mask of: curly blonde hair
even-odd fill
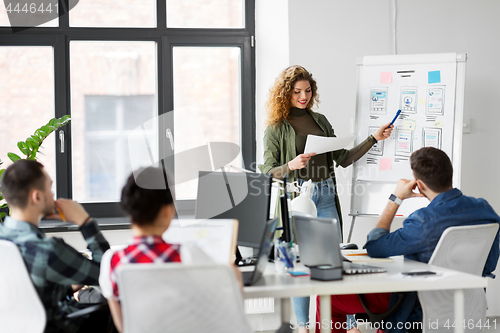
[[[275,81],[269,92],[269,96],[266,104],[266,108],[268,115],[266,125],[277,125],[284,121],[288,116],[290,111],[291,106],[290,102],[292,93],[294,86],[297,81],[305,80],[309,82],[312,90],[312,96],[306,107],[307,111],[311,111],[315,104],[319,104],[319,95],[317,92],[317,84],[311,73],[307,71],[304,67],[297,65],[289,67],[282,71]]]

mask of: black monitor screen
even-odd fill
[[[239,221],[238,236],[238,245],[259,248],[269,215],[272,177],[266,174],[254,173],[207,172],[200,171],[198,185],[198,192],[196,204],[196,219],[236,219]]]

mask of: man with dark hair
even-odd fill
[[[411,156],[410,163],[415,178],[411,180],[401,179],[398,183],[394,192],[390,197],[387,205],[380,217],[376,226],[367,236],[367,242],[365,246],[370,257],[385,257],[402,255],[406,258],[426,263],[428,262],[442,234],[447,228],[457,226],[486,224],[491,223],[500,223],[500,218],[486,200],[465,196],[460,190],[452,187],[453,168],[451,162],[446,153],[436,148],[426,147],[414,152]],[[422,321],[422,313],[416,292],[408,293],[400,309],[387,321],[392,324],[390,332],[399,332],[397,323]],[[332,296],[332,318],[334,322],[345,320],[345,314],[360,313],[365,312],[356,294]],[[405,219],[402,228],[390,233],[390,226],[402,201],[413,197],[427,197],[430,202],[427,207],[417,210]],[[365,297],[373,312],[385,312],[389,307],[389,303],[393,304],[395,300],[390,293],[366,294]],[[491,276],[496,267],[499,256],[499,237],[498,231],[483,271],[483,276]],[[377,311],[381,306],[383,311]],[[413,192],[418,188],[419,193]]]
[[[66,199],[54,200],[51,188],[52,180],[40,163],[32,160],[18,160],[4,171],[1,181],[1,187],[2,193],[9,206],[11,213],[0,226],[0,239],[10,240],[18,246],[25,262],[31,278],[46,310],[47,322],[45,332],[59,332],[68,329],[72,332],[84,332],[89,328],[85,325],[94,326],[90,321],[73,321],[71,326],[63,328],[63,318],[67,314],[83,308],[83,304],[77,302],[72,296],[74,291],[85,285],[98,285],[100,259],[104,252],[109,249],[109,245],[100,232],[98,226],[81,205],[74,201]],[[56,205],[68,221],[77,224],[88,245],[88,249],[92,252],[92,260],[88,259],[58,238],[47,238],[42,230],[38,228],[39,222],[43,217],[54,216]]]

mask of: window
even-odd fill
[[[213,142],[228,142],[239,144],[240,140],[241,87],[240,82],[240,49],[236,47],[174,47],[173,51],[174,87],[174,125],[177,130],[175,145],[176,152],[185,151]],[[176,194],[177,198],[188,199],[195,199],[197,191],[197,178],[185,182],[181,181],[189,176],[185,175],[190,159],[175,159],[175,172]],[[241,167],[241,161],[236,158],[231,164]],[[212,154],[217,153],[211,150]]]
[[[87,95],[84,99],[84,120],[77,125],[84,128],[84,138],[73,139],[73,161],[83,160],[83,163],[72,163],[73,187],[73,198],[78,201],[91,202],[119,201],[122,186],[132,171],[131,159],[135,157],[130,156],[127,148],[128,140],[134,129],[142,124],[147,124],[145,130],[148,136],[157,138],[157,128],[151,120],[156,120],[155,95],[116,96],[104,95],[91,96]],[[157,145],[151,151],[157,152]],[[155,160],[159,159],[155,153]],[[80,149],[74,148],[78,145]]]
[[[243,12],[244,0],[192,0],[188,1],[184,0],[167,0],[167,26],[174,28],[244,28],[244,17]]]
[[[26,22],[11,28],[12,14],[6,4],[0,4],[0,94],[0,119],[2,146],[0,159],[7,163],[6,151],[17,151],[16,142],[22,140],[52,117],[71,114],[71,122],[49,137],[39,158],[46,166],[56,185],[57,196],[73,198],[82,203],[93,217],[114,217],[122,214],[117,204],[125,179],[134,168],[163,162],[176,179],[176,196],[181,202],[177,208],[193,214],[197,180],[183,177],[184,151],[213,142],[229,142],[239,145],[240,151],[231,164],[249,169],[255,166],[255,149],[254,71],[255,65],[253,44],[255,0],[194,0],[190,1],[170,0],[91,0],[85,1],[63,0],[64,8],[71,8],[69,14],[42,22],[31,28]],[[145,140],[147,147],[135,152],[130,146],[134,140]]]
[[[12,152],[23,157],[17,147],[17,142],[26,140],[34,131],[54,117],[54,52],[51,46],[0,46],[0,143],[0,158],[3,162],[1,169],[7,168],[12,163],[7,157],[7,153]],[[37,155],[38,159],[45,167],[49,174],[55,175],[55,135],[51,134],[46,140]],[[46,119],[45,123],[41,123],[40,119]],[[54,183],[54,194],[56,188]],[[34,113],[38,116],[33,117]]]

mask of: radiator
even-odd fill
[[[248,314],[252,314],[273,313],[274,311],[274,298],[254,298],[252,299],[245,299],[244,302],[245,313]]]

